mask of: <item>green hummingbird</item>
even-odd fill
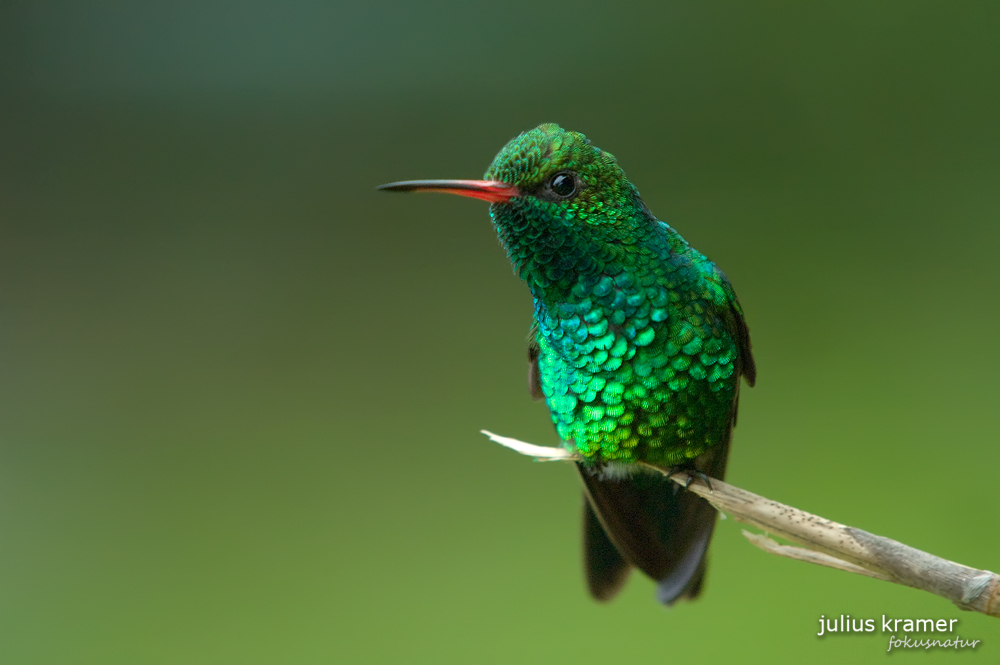
[[[632,566],[657,581],[657,599],[668,605],[681,598],[695,598],[701,591],[716,513],[707,501],[683,491],[655,468],[723,479],[738,402],[741,376],[752,386],[756,371],[743,311],[725,274],[650,211],[613,156],[592,145],[584,135],[545,123],[512,139],[497,155],[482,180],[415,180],[381,185],[387,191],[439,191],[490,201],[490,217],[517,275],[526,282],[535,302],[528,353],[528,382],[533,397],[545,400],[563,445],[575,453],[584,488],[583,529],[584,564],[590,593],[598,600],[611,600],[622,587]]]

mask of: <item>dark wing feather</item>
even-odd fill
[[[734,290],[725,275],[716,268],[717,283],[724,290],[729,304],[728,310],[722,313],[722,317],[730,334],[737,343],[739,351],[738,360],[740,373],[746,380],[749,386],[754,386],[756,378],[756,366],[753,358],[749,331],[742,309]]]
[[[589,591],[596,600],[607,601],[615,597],[626,581],[631,567],[608,537],[603,526],[595,513],[585,492],[583,510],[583,534],[584,564]]]
[[[540,349],[536,340],[532,338],[529,343],[528,352],[528,383],[529,391],[533,399],[540,400],[544,398],[541,386],[541,379],[538,364],[538,360]]]

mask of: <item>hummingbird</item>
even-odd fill
[[[528,352],[528,385],[533,398],[544,399],[563,446],[574,453],[583,488],[583,559],[589,593],[598,601],[610,600],[620,591],[633,567],[655,580],[657,600],[666,605],[701,594],[706,568],[706,556],[717,514],[708,502],[668,480],[673,473],[724,478],[732,430],[736,422],[741,377],[752,387],[756,374],[747,324],[733,288],[723,272],[650,211],[613,156],[591,144],[584,135],[548,122],[518,135],[499,151],[482,180],[412,180],[381,185],[379,190],[444,192],[489,201],[491,220],[516,274],[526,283],[535,303]]]

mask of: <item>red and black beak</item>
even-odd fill
[[[425,191],[446,193],[480,199],[493,203],[505,202],[520,194],[516,187],[499,181],[481,180],[410,180],[390,183],[378,186],[378,190],[403,192],[416,191]]]

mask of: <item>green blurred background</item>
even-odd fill
[[[379,182],[420,177],[480,177],[498,149],[518,132],[548,120],[582,131],[617,157],[651,208],[727,271],[748,313],[759,371],[757,388],[744,391],[728,479],[747,489],[976,567],[1000,569],[997,506],[1000,309],[1000,7],[994,3],[842,2],[826,5],[692,1],[610,7],[610,3],[448,2],[338,5],[318,2],[3,3],[0,21],[0,663],[153,663],[874,662],[886,658],[887,634],[816,636],[819,616],[959,618],[958,634],[983,641],[976,651],[920,653],[923,660],[999,658],[1000,623],[919,591],[765,555],[745,542],[733,520],[719,524],[704,598],[666,611],[654,603],[652,582],[636,575],[618,601],[601,607],[584,595],[578,540],[580,493],[572,468],[532,462],[486,441],[480,427],[545,445],[556,443],[544,406],[527,397],[524,359],[531,300],[498,246],[483,203],[458,198],[377,194]]]

